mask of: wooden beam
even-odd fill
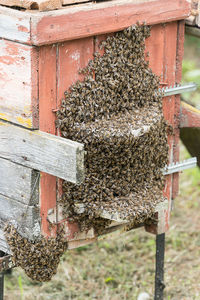
[[[142,2],[137,0],[127,0],[125,4],[123,0],[116,0],[97,3],[91,2],[48,12],[23,12],[4,7],[0,7],[1,20],[0,21],[0,36],[7,39],[38,46],[48,44],[102,34],[119,31],[134,24],[138,21],[145,22],[150,25],[169,22],[186,18],[190,15],[190,5],[187,0],[169,0],[166,7],[166,0],[143,0]]]
[[[187,103],[182,101],[181,103],[180,120],[180,128],[185,128],[189,127],[198,128],[200,127],[200,110],[188,104]]]
[[[32,131],[15,126],[5,122],[0,122],[0,157],[7,159],[12,162],[20,164],[33,169],[48,173],[74,183],[82,183],[84,176],[84,155],[83,144],[79,143],[40,131]]]
[[[186,26],[185,27],[185,33],[189,35],[195,36],[200,38],[200,27]]]
[[[30,38],[31,16],[30,14],[23,11],[20,11],[5,7],[1,6],[0,7],[0,16],[1,14],[0,21],[0,37],[3,38],[14,41],[19,41],[23,43],[30,44]]]
[[[0,195],[0,208],[1,206],[0,215],[0,228],[3,230],[4,227],[7,222],[9,223],[13,223],[17,228],[19,233],[23,236],[33,240],[40,235],[40,226],[39,209],[35,206],[31,206],[25,205],[10,198]],[[1,240],[3,236],[0,236]]]
[[[10,249],[7,243],[6,239],[4,235],[4,232],[1,228],[0,230],[0,251],[4,251],[2,252],[10,254]],[[1,262],[0,264],[0,273],[1,271]]]
[[[190,12],[190,8],[189,3],[185,0],[169,0],[166,7],[166,0],[160,0],[142,1],[127,0],[125,4],[123,0],[120,0],[97,3],[89,3],[66,8],[49,13],[35,14],[31,20],[32,43],[35,45],[41,45],[64,41],[76,39],[118,31],[130,26],[134,24],[138,21],[153,25],[154,24],[170,22],[188,17]]]
[[[47,11],[61,8],[62,6],[61,0],[19,0],[0,0],[0,3],[1,5],[12,6],[10,7],[14,6],[32,10]]]
[[[17,164],[5,159],[0,158],[0,172],[1,176],[0,183],[0,194],[5,196],[11,198],[15,199],[20,202],[27,205],[33,205],[39,203],[39,173],[32,169]]]
[[[1,39],[0,42],[0,113],[0,119],[12,122],[28,128],[38,129],[38,83],[37,48],[7,40]]]

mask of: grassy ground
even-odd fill
[[[98,243],[80,248],[66,253],[63,257],[57,273],[51,282],[47,283],[35,283],[28,279],[22,270],[18,268],[14,269],[11,276],[7,275],[5,279],[5,300],[13,300],[17,299],[22,300],[41,300],[45,299],[60,300],[68,299],[85,300],[97,299],[102,300],[135,300],[141,291],[147,291],[150,295],[150,299],[153,299],[155,262],[155,236],[148,234],[142,228],[134,231],[123,233],[117,232],[102,239]],[[169,231],[166,235],[165,280],[166,285],[165,294],[165,299],[184,300],[200,299],[200,236],[199,232],[200,224],[200,219],[199,215],[200,207],[200,172],[198,168],[185,171],[180,176],[180,194],[174,203],[174,207],[171,218],[171,226]],[[186,41],[188,50],[185,57],[184,68],[184,80],[191,80],[191,75],[187,73],[199,67],[200,63],[198,60],[191,61],[190,58],[196,56],[200,48],[200,44],[190,38]],[[182,145],[181,158],[187,158],[188,154]],[[193,41],[197,47],[194,49]],[[197,92],[194,96],[197,98]]]

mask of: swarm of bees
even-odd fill
[[[86,76],[83,82],[78,81],[65,92],[65,97],[57,114],[57,123],[63,137],[83,143],[86,151],[85,160],[85,171],[86,177],[83,184],[77,185],[67,182],[63,182],[63,196],[62,201],[65,213],[69,220],[79,222],[81,230],[87,230],[93,226],[98,234],[111,221],[101,218],[101,211],[118,211],[122,219],[128,220],[134,223],[141,223],[150,218],[155,211],[156,204],[163,200],[162,192],[164,181],[162,170],[168,161],[167,125],[163,117],[162,108],[162,94],[158,91],[159,83],[159,78],[153,73],[145,59],[145,39],[150,36],[150,27],[138,24],[108,37],[99,47],[105,51],[101,57],[98,52],[94,53],[94,59],[88,63],[87,67],[80,71]],[[75,207],[76,203],[83,203],[85,208],[82,213],[77,213]]]
[[[138,24],[108,37],[99,47],[104,49],[103,57],[96,51],[93,60],[80,72],[86,75],[83,82],[78,81],[66,92],[60,109],[57,114],[57,123],[63,137],[83,143],[86,151],[85,160],[85,171],[86,177],[83,184],[77,185],[67,182],[63,182],[63,196],[62,201],[65,213],[69,220],[79,222],[81,230],[87,230],[93,226],[99,234],[101,230],[111,222],[101,218],[101,211],[118,211],[121,218],[136,223],[141,223],[148,219],[154,214],[156,204],[163,200],[162,192],[164,181],[162,170],[168,161],[167,126],[162,114],[162,94],[158,92],[159,78],[153,73],[145,59],[145,39],[150,36],[150,27]],[[81,213],[77,213],[75,207],[76,203],[84,203],[85,210]]]
[[[83,143],[85,147],[85,181],[80,186],[67,182],[63,182],[63,196],[60,200],[63,205],[63,212],[70,222],[78,221],[81,230],[88,230],[93,226],[97,234],[101,234],[112,221],[101,217],[104,211],[112,213],[117,212],[121,219],[130,221],[131,229],[135,225],[147,222],[154,222],[155,206],[164,199],[162,191],[164,184],[164,177],[161,171],[168,162],[167,125],[162,114],[162,94],[158,91],[159,83],[159,78],[153,73],[145,59],[145,39],[150,36],[150,27],[138,24],[108,37],[99,47],[105,50],[102,57],[98,52],[94,53],[94,59],[89,62],[87,67],[80,71],[86,76],[83,82],[78,81],[65,92],[65,97],[57,114],[57,124],[63,137]],[[7,225],[5,229],[5,235],[13,255],[14,264],[22,267],[28,276],[37,281],[48,281],[56,272],[60,257],[67,248],[67,244],[64,238],[64,232],[61,230],[56,239],[41,237],[33,242],[21,236],[13,225]],[[77,204],[81,204],[84,210],[77,212]]]
[[[42,237],[35,241],[31,241],[23,237],[19,234],[14,226],[9,224],[4,229],[6,238],[12,252],[12,258],[15,265],[23,268],[25,272],[31,279],[42,282],[51,280],[52,276],[56,273],[60,258],[64,252],[67,248],[67,244],[63,236],[63,230],[61,229],[56,238],[47,238]]]

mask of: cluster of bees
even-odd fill
[[[101,43],[100,48],[105,50],[102,57],[98,52],[94,53],[94,59],[88,63],[87,67],[80,71],[86,76],[83,82],[78,81],[65,92],[65,97],[57,114],[57,123],[63,137],[83,143],[86,151],[85,160],[85,182],[78,186],[68,182],[63,182],[63,196],[62,201],[65,213],[69,220],[79,222],[81,230],[85,230],[94,227],[98,233],[111,221],[101,218],[101,211],[117,211],[122,219],[137,223],[141,223],[150,218],[155,211],[155,205],[163,199],[162,191],[164,182],[164,178],[162,174],[162,169],[168,162],[167,127],[163,117],[162,108],[162,94],[158,92],[159,84],[159,78],[152,72],[145,58],[145,39],[150,36],[150,27],[138,24],[111,36]],[[81,213],[77,213],[75,207],[77,203],[84,203],[85,210]]]
[[[102,57],[98,52],[94,53],[94,59],[90,61],[87,67],[80,71],[86,76],[83,82],[78,81],[65,92],[65,97],[57,114],[57,124],[63,137],[83,143],[85,147],[85,180],[83,184],[77,185],[67,182],[63,182],[63,196],[61,200],[64,214],[70,220],[79,222],[81,230],[89,230],[92,226],[99,235],[112,221],[101,217],[104,211],[110,213],[117,212],[120,218],[129,221],[132,226],[153,220],[156,205],[164,198],[162,192],[164,181],[162,170],[168,161],[167,126],[164,120],[162,110],[162,94],[158,92],[159,78],[153,73],[145,59],[145,39],[150,36],[150,27],[137,25],[108,37],[99,47],[105,50]],[[67,248],[62,229],[55,238],[47,238],[41,237],[33,242],[21,236],[13,225],[7,225],[5,229],[5,235],[13,255],[14,264],[23,268],[28,276],[37,281],[48,281],[56,272],[61,256]],[[77,212],[77,204],[83,204],[84,210]]]
[[[67,248],[67,244],[63,236],[63,230],[61,229],[56,238],[47,238],[42,237],[34,241],[31,241],[23,237],[18,233],[16,228],[12,225],[7,225],[4,229],[6,238],[12,252],[12,258],[15,265],[22,267],[27,275],[33,280],[42,282],[51,280],[52,276],[56,273],[60,258],[64,252]]]

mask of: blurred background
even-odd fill
[[[54,278],[49,283],[36,283],[30,280],[21,269],[15,268],[10,275],[5,275],[5,300],[44,300],[52,299],[57,300],[71,299],[82,300],[90,300],[94,299],[103,300],[136,300],[139,292],[146,292],[150,295],[150,299],[153,299],[154,288],[155,256],[155,236],[145,232],[143,228],[132,231],[122,233],[116,232],[101,239],[98,243],[82,247],[65,253],[59,266],[58,271]],[[170,229],[166,236],[165,269],[165,299],[184,300],[200,299],[200,188],[200,172],[198,168],[194,168],[183,172],[180,176],[180,194],[174,202]],[[199,86],[198,90],[192,93],[187,93],[182,95],[183,99],[200,109],[200,39],[186,35],[185,42],[185,51],[183,65],[183,82],[196,82]],[[181,159],[189,158],[190,156],[185,147],[181,143]]]

